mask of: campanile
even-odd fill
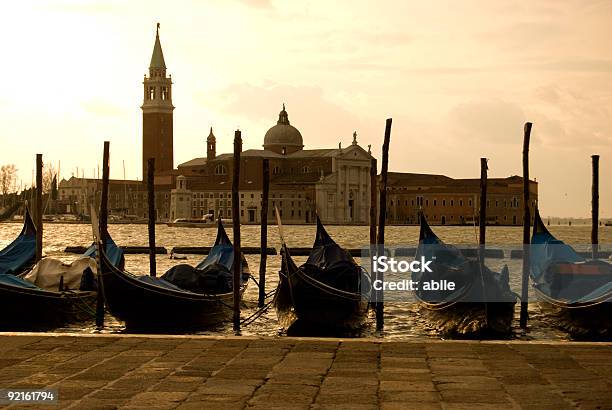
[[[148,158],[155,158],[155,171],[168,171],[173,169],[173,111],[175,107],[172,104],[172,83],[171,76],[166,77],[166,68],[159,36],[160,23],[157,23],[156,38],[149,68],[149,77],[145,75],[143,83],[144,87],[144,98],[141,108],[143,112],[143,158],[143,181],[146,180]]]

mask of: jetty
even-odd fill
[[[60,408],[147,408],[151,409],[250,408],[327,408],[390,409],[553,408],[557,410],[575,408],[607,408],[612,402],[612,343],[583,342],[465,341],[398,341],[390,339],[271,338],[244,336],[179,336],[108,334],[89,335],[2,333],[0,339],[0,386],[16,389],[56,389]]]

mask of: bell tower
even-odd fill
[[[172,104],[172,85],[171,76],[166,77],[166,68],[159,36],[160,23],[157,23],[156,38],[149,68],[149,77],[145,75],[143,83],[144,87],[144,98],[141,108],[143,112],[143,139],[142,143],[143,149],[143,181],[146,180],[148,158],[155,158],[155,171],[168,171],[173,169],[173,111],[175,107]]]
[[[212,127],[211,126],[209,135],[207,138],[207,160],[211,160],[215,159],[216,155],[216,138],[213,133]]]

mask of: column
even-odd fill
[[[347,164],[344,168],[345,170],[345,193],[344,197],[345,217],[345,222],[351,221],[350,220],[350,216],[349,201],[349,184],[350,172],[350,168]]]
[[[341,193],[340,195],[341,189],[340,181],[341,175],[341,168],[336,161],[336,189],[334,209],[334,218],[336,223],[339,223],[341,220]]]

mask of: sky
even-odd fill
[[[123,162],[128,180],[141,177],[143,75],[147,72],[154,42],[156,22],[161,24],[160,35],[166,64],[173,79],[175,165],[206,154],[205,140],[212,125],[217,139],[217,152],[232,152],[233,130],[242,129],[244,149],[261,148],[265,131],[276,123],[282,103],[286,103],[290,121],[303,133],[305,148],[330,148],[350,144],[354,130],[362,147],[370,145],[379,162],[386,118],[393,118],[389,170],[399,172],[435,173],[460,178],[479,178],[479,158],[488,157],[490,178],[522,174],[521,156],[524,122],[533,122],[530,152],[530,176],[539,182],[539,206],[543,215],[585,217],[590,214],[591,154],[600,154],[600,216],[612,218],[612,46],[612,1],[493,1],[489,0],[441,1],[276,1],[272,0],[124,1],[16,1],[4,7],[0,25],[2,48],[0,107],[0,164],[16,163],[22,183],[30,186],[36,153],[43,153],[45,163],[58,167],[66,179],[77,172],[93,177],[101,161],[104,140],[110,140],[112,178],[123,178]]]

